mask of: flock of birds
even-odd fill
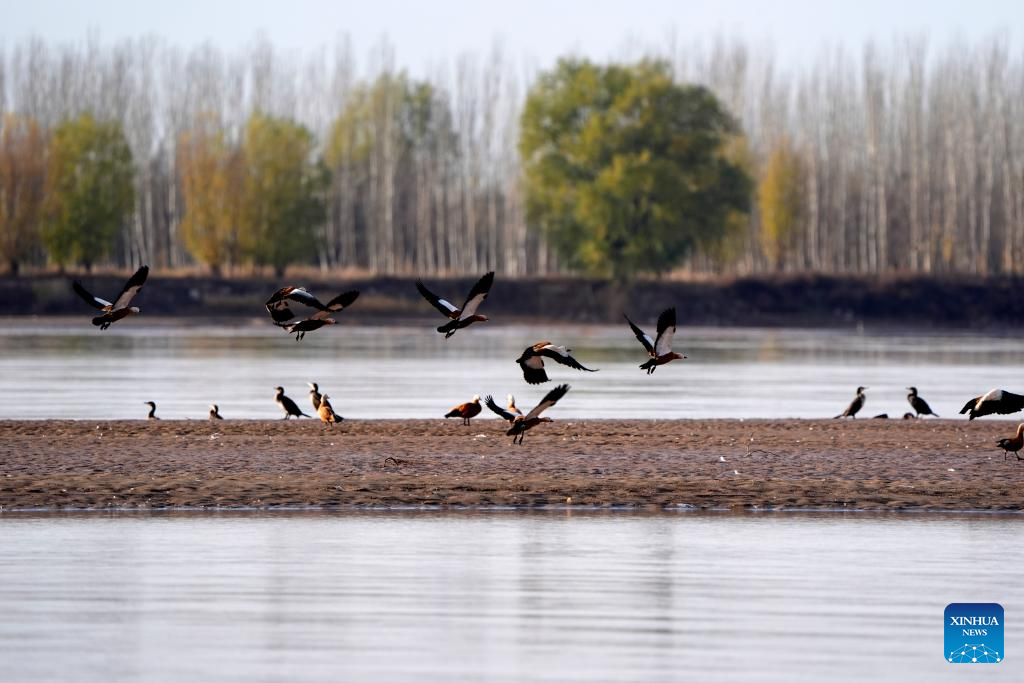
[[[303,287],[285,286],[278,290],[266,301],[265,306],[274,324],[301,341],[306,334],[337,323],[333,316],[352,305],[360,295],[357,290],[346,291],[324,303]],[[460,330],[489,319],[477,312],[489,293],[494,281],[494,272],[488,272],[474,284],[461,307],[434,293],[419,279],[415,284],[421,296],[448,320],[436,330],[447,339]],[[101,312],[91,322],[103,331],[118,320],[140,313],[140,308],[129,305],[147,280],[149,267],[143,265],[128,280],[113,302],[94,296],[78,281],[73,282],[73,290],[87,303]],[[516,406],[514,396],[508,394],[506,407],[502,407],[489,395],[482,401],[490,410],[509,423],[506,435],[514,437],[512,442],[521,444],[526,431],[552,419],[540,415],[555,405],[571,389],[567,383],[550,390],[535,407],[525,414]],[[671,350],[676,328],[676,312],[674,306],[662,312],[657,321],[655,338],[651,336],[624,315],[629,327],[649,356],[639,368],[651,375],[659,366],[687,357]],[[569,348],[544,340],[526,348],[517,360],[526,382],[533,385],[549,382],[544,359],[581,371],[596,372],[574,359]],[[971,419],[991,414],[1012,414],[1024,410],[1024,397],[998,388],[968,401],[960,411]],[[316,383],[310,383],[310,399],[314,412],[325,425],[332,425],[344,419],[334,411],[327,395],[321,393]],[[475,394],[472,400],[454,407],[444,417],[461,419],[465,425],[482,412],[481,397]],[[914,387],[908,387],[907,399],[914,412],[904,414],[903,419],[937,415]],[[1004,460],[1011,452],[1021,461],[1020,451],[1024,448],[1024,424],[1020,424],[1014,436],[998,440],[997,446],[1004,450]],[[278,385],[274,399],[284,412],[284,419],[309,417]],[[866,387],[858,387],[854,398],[846,409],[834,418],[855,418],[866,403]],[[312,311],[300,320],[291,308],[296,303]],[[209,420],[222,420],[217,404],[212,404],[209,413]],[[156,404],[150,400],[148,418],[156,421]],[[885,413],[875,418],[888,418]]]

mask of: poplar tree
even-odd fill
[[[134,197],[132,156],[120,123],[116,121],[97,121],[89,114],[84,114],[75,119],[62,122],[54,129],[50,145],[46,189],[44,242],[50,256],[62,269],[70,262],[78,262],[88,270],[111,251],[115,237],[133,208]]]

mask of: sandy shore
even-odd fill
[[[801,420],[558,421],[529,432],[524,446],[512,446],[499,421],[487,419],[465,427],[451,420],[348,421],[330,431],[314,421],[158,421],[23,421],[0,422],[0,510],[37,509],[208,507],[491,505],[554,505],[795,509],[1024,510],[1024,462],[1004,459],[994,440],[1012,434],[1016,423],[1001,421],[823,421]]]

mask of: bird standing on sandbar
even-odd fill
[[[485,405],[493,412],[511,424],[514,424],[515,420],[523,416],[522,412],[514,406],[514,401],[509,401],[509,407],[503,408],[499,406],[491,395],[487,395],[484,400]],[[509,399],[513,398],[509,394]]]
[[[834,417],[833,419],[837,419],[847,417],[855,418],[857,413],[862,409],[866,401],[866,397],[864,393],[866,387],[858,387],[855,398],[851,402],[844,412]]]
[[[314,411],[318,411],[322,397],[319,391],[318,383],[313,382],[311,383],[307,383],[310,388],[310,393],[309,391],[310,398]]]
[[[148,405],[150,408],[149,412],[146,419],[153,420],[159,420],[160,418],[155,415],[156,410],[156,406],[155,402],[151,401],[146,401],[148,402],[144,402],[144,405]]]
[[[73,290],[86,302],[104,313],[92,319],[92,324],[104,331],[113,323],[126,317],[139,314],[141,310],[137,307],[129,307],[130,302],[138,293],[147,279],[149,270],[148,266],[144,265],[137,270],[125,284],[122,290],[113,303],[95,296],[88,292],[79,281],[74,281],[72,285]]]
[[[307,332],[314,331],[324,326],[338,323],[330,316],[347,308],[358,298],[359,293],[356,289],[340,294],[324,304],[302,287],[286,286],[275,292],[265,304],[274,324],[284,329],[290,334],[296,334],[296,341],[301,341]],[[288,322],[296,317],[289,305],[290,300],[318,310],[310,316],[298,322]]]
[[[516,406],[514,396],[511,394],[507,394],[507,405],[506,407],[507,411],[517,416],[522,415],[522,411]]]
[[[1024,446],[1024,424],[1020,424],[1018,427],[1014,437],[1001,439],[997,442],[997,446],[1004,450],[1004,461],[1009,453],[1014,453],[1018,461],[1022,460],[1019,452]]]
[[[507,436],[513,436],[513,445],[517,442],[521,445],[526,431],[531,429],[543,422],[554,422],[551,418],[539,416],[543,411],[555,405],[559,399],[565,395],[570,387],[566,383],[556,387],[547,393],[543,400],[526,415],[516,415],[506,410],[502,409],[494,402],[492,397],[488,397],[486,404],[494,412],[512,424],[506,433]]]
[[[581,371],[596,372],[596,370],[585,367],[570,355],[571,350],[563,346],[557,346],[548,341],[541,341],[526,349],[516,361],[520,366],[523,372],[525,381],[530,384],[538,384],[550,381],[544,369],[544,357],[550,358],[560,364],[574,368]]]
[[[959,412],[962,414],[969,413],[969,420],[991,414],[1011,414],[1024,410],[1024,396],[999,389],[994,389],[981,396],[970,399]]]
[[[472,418],[477,416],[481,412],[480,395],[474,395],[471,401],[459,405],[453,408],[444,416],[446,419],[454,417],[463,418],[463,425],[469,425]]]
[[[298,417],[311,417],[302,412],[294,401],[285,395],[283,387],[279,386],[275,388],[275,400],[285,413],[284,419],[288,419],[293,416]]]
[[[451,320],[438,328],[436,332],[445,334],[445,339],[449,338],[458,330],[477,322],[485,322],[489,318],[475,313],[487,297],[494,280],[494,271],[485,274],[473,285],[461,309],[427,289],[421,280],[416,281],[416,287],[420,294],[440,312]]]
[[[672,307],[662,312],[658,318],[656,339],[654,340],[624,314],[625,318],[636,337],[648,352],[650,359],[638,367],[646,372],[651,375],[659,365],[667,364],[673,360],[684,359],[687,357],[672,351],[671,347],[676,328],[676,309]]]
[[[908,387],[909,395],[908,393],[907,399],[917,416],[928,415],[939,417],[936,413],[933,412],[927,402],[918,395],[918,391],[916,387]]]
[[[221,420],[225,419],[219,414],[219,408],[217,404],[211,404],[208,416],[208,420]]]
[[[331,426],[342,419],[335,413],[332,406],[329,401],[329,396],[326,394],[322,394],[320,398],[319,404],[317,409],[317,413],[322,422],[327,425]]]

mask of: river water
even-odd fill
[[[527,681],[911,681],[1022,680],[1024,652],[1021,522],[1013,516],[808,514],[665,514],[492,511],[444,513],[381,511],[349,514],[239,513],[0,515],[0,679],[9,682],[150,680],[154,681]],[[975,671],[943,661],[943,609],[950,602],[1000,602],[1006,611],[1006,661]]]
[[[1024,345],[1017,335],[841,330],[679,328],[676,347],[689,358],[661,368],[650,377],[637,368],[645,354],[626,326],[477,326],[446,341],[429,326],[362,327],[341,325],[311,333],[301,344],[265,322],[205,327],[190,320],[159,324],[128,320],[103,333],[88,325],[5,323],[0,327],[0,419],[53,418],[116,419],[145,417],[144,401],[157,401],[159,415],[165,418],[205,418],[209,403],[217,403],[227,418],[280,418],[272,388],[281,384],[302,407],[308,406],[306,381],[318,381],[339,413],[350,418],[435,418],[475,394],[516,395],[522,407],[534,405],[554,383],[570,382],[573,390],[553,411],[552,417],[589,418],[830,417],[844,409],[859,384],[870,388],[863,415],[886,413],[896,418],[908,410],[905,387],[915,384],[937,413],[951,418],[967,399],[996,386],[1024,392]],[[514,360],[525,347],[544,338],[570,347],[583,364],[600,370],[589,374],[548,363],[553,382],[538,388],[526,385]]]

